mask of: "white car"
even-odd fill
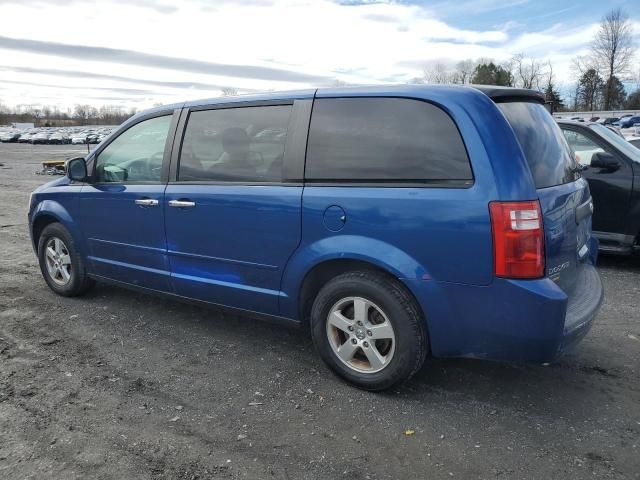
[[[635,124],[631,129],[625,129],[624,134],[624,138],[630,143],[636,147],[640,149],[640,124]]]
[[[71,139],[71,144],[75,145],[80,144],[85,144],[86,142],[86,136],[73,136]]]

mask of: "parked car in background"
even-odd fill
[[[43,131],[38,133],[31,137],[30,142],[30,143],[35,144],[48,144],[50,135],[49,133]]]
[[[640,237],[640,150],[623,138],[602,125],[595,123],[582,123],[560,120],[558,122],[570,146],[575,151],[576,160],[586,169],[581,172],[589,183],[594,202],[593,231],[600,241],[601,251],[628,254],[638,248]]]
[[[19,139],[20,135],[20,133],[16,131],[8,131],[0,133],[0,141],[8,143],[15,142]]]
[[[621,119],[617,117],[609,117],[605,119],[601,122],[605,125],[612,125],[619,121]]]
[[[48,140],[48,143],[53,144],[66,144],[70,143],[70,139],[69,138],[66,134],[57,132],[51,135]]]
[[[17,141],[19,143],[29,143],[31,142],[32,134],[30,133],[22,133],[19,137]]]
[[[136,115],[86,157],[68,162],[68,176],[38,188],[32,195],[28,214],[31,235],[44,278],[53,291],[64,296],[82,295],[97,280],[238,311],[242,313],[306,326],[323,361],[342,378],[366,390],[384,390],[418,372],[427,354],[539,362],[548,361],[576,345],[588,331],[604,296],[596,267],[597,241],[591,234],[592,198],[564,137],[546,109],[543,96],[535,91],[498,87],[422,86],[325,89],[208,100],[161,107]]]
[[[92,127],[37,127],[27,130],[5,129],[0,129],[0,142],[12,142],[39,144],[83,144],[88,143],[97,144],[109,136],[115,127],[108,126]]]
[[[640,116],[631,116],[627,117],[620,120],[619,125],[622,128],[630,128],[634,126],[636,124],[640,124]]]
[[[610,124],[606,125],[605,126],[605,127],[614,133],[622,138],[625,138],[620,129],[620,128],[614,125]]]

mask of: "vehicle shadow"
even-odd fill
[[[598,345],[581,349],[550,365],[528,365],[501,363],[475,359],[443,359],[429,358],[422,369],[409,382],[378,395],[379,401],[390,405],[410,401],[418,408],[431,410],[435,407],[451,412],[461,408],[472,408],[492,416],[492,411],[515,411],[527,415],[547,414],[552,418],[587,418],[598,404],[610,400],[618,392],[630,388],[628,379],[617,370],[601,367],[597,360],[601,352]],[[109,303],[120,305],[121,311],[135,311],[152,320],[155,330],[163,333],[153,337],[171,348],[172,338],[180,333],[198,337],[197,344],[190,345],[192,356],[212,345],[224,350],[230,347],[246,359],[246,368],[258,370],[265,368],[264,345],[269,345],[268,354],[284,360],[279,366],[284,371],[308,372],[291,382],[312,381],[316,390],[339,395],[370,395],[340,381],[324,366],[315,353],[308,331],[303,328],[293,328],[170,300],[144,296],[114,287],[100,286],[85,299],[109,298]],[[117,316],[120,330],[128,328],[124,316]],[[264,356],[256,355],[255,351],[262,351]]]
[[[587,349],[581,349],[548,365],[532,365],[503,363],[474,359],[429,359],[414,378],[394,393],[419,402],[427,401],[436,402],[445,407],[453,401],[460,405],[471,403],[479,414],[493,415],[496,411],[513,412],[526,417],[542,415],[548,421],[560,419],[586,420],[598,417],[601,405],[629,402],[629,392],[634,389],[631,375],[626,375],[623,369],[604,367],[592,358],[592,352]]]
[[[598,258],[597,266],[601,268],[610,268],[619,270],[632,271],[636,272],[640,271],[640,253],[636,253],[632,255],[622,255],[600,254]]]

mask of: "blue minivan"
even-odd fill
[[[155,108],[132,117],[85,158],[70,159],[66,176],[34,190],[29,205],[30,232],[44,278],[52,291],[65,296],[81,295],[98,281],[230,309],[245,315],[299,324],[307,327],[321,357],[339,376],[366,390],[383,390],[414,375],[428,355],[546,363],[576,344],[588,331],[603,299],[602,283],[595,268],[597,241],[591,234],[592,198],[569,147],[538,92],[500,87],[420,86],[334,88],[198,101]]]

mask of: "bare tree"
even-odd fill
[[[566,98],[566,104],[568,109],[572,111],[577,111],[578,109],[579,84],[580,83],[577,82],[567,85],[566,90],[567,91]]]
[[[528,89],[540,89],[540,80],[545,74],[543,64],[539,61],[532,57],[528,58],[521,54],[516,54],[511,60],[510,64],[512,73],[518,86]]]
[[[412,79],[412,83],[454,84],[460,84],[469,83],[475,67],[475,62],[471,59],[458,62],[455,66],[439,61],[424,67],[423,72],[423,78]]]
[[[579,107],[580,95],[580,84],[577,80],[574,85],[573,98],[573,110],[574,112],[579,110],[578,105]]]
[[[608,13],[602,20],[598,31],[591,45],[591,51],[594,62],[605,79],[606,87],[604,94],[604,109],[609,111],[613,94],[612,88],[614,76],[620,77],[628,74],[635,51],[633,39],[633,27],[628,15],[618,8]]]
[[[547,60],[547,68],[545,73],[546,77],[546,89],[552,88],[554,84],[553,64],[552,64],[551,60]]]
[[[456,65],[456,83],[466,84],[470,83],[474,71],[477,64],[478,63],[470,59],[469,59],[458,62]]]
[[[69,109],[64,113],[57,106],[43,105],[31,105],[21,104],[11,108],[7,107],[0,103],[0,125],[7,124],[14,122],[31,122],[38,124],[46,120],[45,126],[80,125],[85,125],[88,123],[97,125],[101,124],[114,125],[120,124],[135,113],[135,109],[127,114],[122,107],[116,106],[103,106],[99,108],[88,105],[76,105],[74,109]]]
[[[233,87],[222,87],[222,96],[233,96],[238,94],[238,89]]]
[[[76,120],[80,125],[84,125],[88,117],[88,111],[90,107],[89,105],[75,105],[73,115]]]
[[[448,69],[446,65],[441,62],[437,62],[431,67],[425,67],[424,72],[424,76],[427,82],[431,83],[440,84],[453,83],[453,77],[452,72]]]

